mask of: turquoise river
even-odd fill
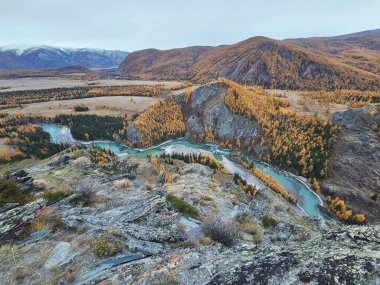
[[[229,159],[232,156],[241,155],[227,150],[223,150],[214,145],[196,143],[192,143],[184,139],[168,141],[157,146],[145,149],[136,149],[121,145],[111,141],[99,141],[85,142],[75,140],[72,136],[69,128],[65,126],[53,124],[41,124],[41,127],[50,134],[52,143],[66,143],[71,145],[78,144],[83,144],[96,147],[107,148],[122,158],[130,156],[146,157],[148,154],[159,155],[164,152],[168,153],[175,152],[181,153],[198,152],[207,153],[212,155],[222,163],[226,169],[232,173],[238,173],[250,184],[256,185],[258,189],[265,189],[265,186],[249,171]],[[288,172],[279,170],[265,163],[256,160],[252,160],[255,166],[274,178],[290,193],[294,194],[298,199],[298,203],[297,208],[299,212],[311,217],[324,218],[319,210],[318,206],[323,204],[321,198],[309,188],[304,178],[296,176]]]

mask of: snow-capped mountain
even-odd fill
[[[123,51],[113,50],[107,50],[87,48],[65,48],[50,46],[10,45],[0,47],[0,69],[6,70],[13,69],[37,69],[56,68],[73,65],[89,68],[105,68],[116,67],[127,57],[128,53]]]

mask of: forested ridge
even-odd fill
[[[225,103],[232,112],[250,117],[254,119],[263,127],[264,133],[261,139],[261,144],[266,144],[270,143],[271,148],[269,157],[261,157],[261,159],[274,162],[281,167],[285,169],[294,169],[300,174],[309,178],[323,178],[326,174],[331,147],[335,139],[337,129],[333,126],[331,122],[315,116],[301,115],[289,109],[285,108],[288,104],[284,99],[270,96],[260,87],[243,86],[227,80],[222,80],[228,87],[225,99]]]
[[[121,64],[119,69],[122,74],[133,78],[161,80],[189,80],[200,83],[204,83],[219,77],[224,77],[243,84],[258,85],[268,88],[299,90],[334,90],[347,89],[372,90],[376,91],[380,90],[380,68],[379,31],[346,38],[340,37],[287,40],[276,40],[264,37],[255,37],[230,45],[225,45],[214,47],[205,47],[199,46],[165,50],[148,49],[131,53]]]
[[[182,112],[180,106],[176,104],[172,98],[167,99],[169,100],[160,100],[150,107],[135,119],[134,125],[139,132],[140,140],[142,146],[147,147],[169,139],[177,138],[185,133],[186,128]],[[126,125],[124,129],[120,133],[125,137],[129,125]],[[130,144],[131,142],[127,140],[126,143]]]

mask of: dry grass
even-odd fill
[[[95,83],[96,86],[136,86],[147,85],[151,86],[158,85],[162,85],[167,88],[170,89],[181,85],[181,83],[173,81],[168,82],[150,81],[126,80],[115,80],[111,79],[107,80],[96,80],[96,82],[92,81],[84,80],[75,80],[66,78],[52,77],[35,77],[31,78],[25,77],[27,78],[7,79],[0,79],[0,87],[0,92],[4,92],[25,90],[48,89],[52,88],[73,87],[85,87],[90,86]]]
[[[91,159],[87,157],[81,156],[83,157],[80,157],[73,161],[75,162],[72,163],[79,165],[87,165],[91,164]]]
[[[348,105],[338,104],[331,104],[327,106],[318,102],[319,101],[303,97],[299,91],[274,90],[267,90],[272,95],[277,96],[281,95],[288,100],[289,104],[290,104],[289,108],[294,110],[302,114],[311,115],[317,114],[322,117],[327,119],[331,119],[334,112],[338,112],[347,110],[349,108]]]
[[[210,245],[214,242],[213,241],[211,238],[207,237],[202,237],[199,241],[201,245],[206,246]]]
[[[78,99],[59,101],[53,101],[33,103],[23,105],[22,108],[16,108],[7,110],[8,115],[21,115],[19,114],[27,115],[31,114],[38,115],[43,115],[49,117],[53,117],[60,114],[77,114],[72,107],[74,105],[86,105],[90,110],[86,112],[81,112],[81,114],[95,114],[100,116],[111,115],[117,116],[120,115],[132,115],[144,110],[153,104],[156,100],[156,98],[149,97],[127,96],[129,97],[115,96],[110,96],[108,97],[102,97]],[[100,105],[107,105],[107,108],[99,108]]]
[[[118,180],[114,182],[114,186],[118,189],[124,189],[129,187],[130,183],[128,179],[120,179],[122,180]]]

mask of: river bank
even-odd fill
[[[221,149],[215,145],[211,145],[196,143],[192,143],[184,139],[174,140],[168,141],[156,146],[145,149],[136,149],[109,141],[100,141],[82,142],[74,139],[68,127],[54,124],[41,124],[41,127],[50,134],[52,142],[58,143],[63,142],[70,144],[81,144],[108,149],[121,157],[135,156],[140,157],[145,157],[149,154],[154,156],[159,155],[164,152],[171,153],[175,152],[182,153],[200,152],[212,155],[220,161],[229,172],[240,174],[248,183],[253,185],[260,189],[266,188],[263,183],[249,171],[245,169],[240,165],[227,158],[234,153]],[[321,199],[307,184],[296,177],[284,171],[279,171],[270,165],[263,162],[246,158],[253,161],[255,166],[278,181],[288,192],[294,195],[298,198],[298,205],[302,211],[308,216],[318,218],[324,218],[318,207],[324,205]]]

